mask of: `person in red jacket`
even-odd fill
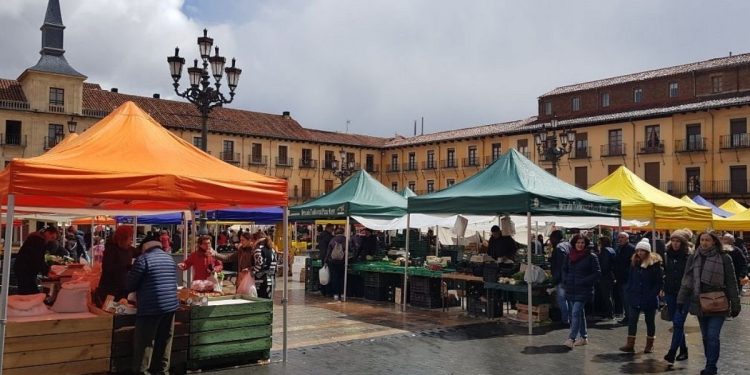
[[[201,235],[198,240],[199,245],[196,251],[190,254],[190,256],[183,262],[178,264],[178,268],[182,271],[192,267],[193,276],[193,280],[206,280],[210,276],[212,272],[220,272],[223,268],[222,262],[211,255],[211,237],[207,235]]]

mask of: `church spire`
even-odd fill
[[[47,8],[43,25],[41,26],[42,36],[42,48],[40,52],[41,56],[36,65],[26,70],[52,73],[86,78],[85,76],[78,72],[70,66],[64,56],[65,51],[63,47],[63,32],[65,28],[62,21],[60,6],[59,0],[48,0]]]

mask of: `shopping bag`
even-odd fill
[[[328,265],[324,265],[319,271],[319,284],[324,286],[329,284],[330,278],[330,273],[328,267]]]
[[[247,295],[253,297],[257,297],[257,291],[254,278],[250,272],[246,270],[242,270],[240,274],[236,294],[243,295]]]

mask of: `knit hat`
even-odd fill
[[[650,252],[651,252],[651,245],[648,238],[644,238],[639,242],[635,245],[636,250],[644,250]]]
[[[682,242],[687,243],[689,243],[693,235],[692,231],[689,229],[686,228],[682,229],[678,229],[672,232],[670,239],[671,238],[676,238]]]

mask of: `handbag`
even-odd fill
[[[719,291],[715,292],[708,292],[699,294],[699,299],[701,310],[704,314],[714,314],[727,313],[729,310],[729,302],[727,297],[724,291]]]
[[[663,306],[660,310],[660,318],[665,321],[671,322],[672,320],[672,315],[670,309],[669,310],[668,306]]]

